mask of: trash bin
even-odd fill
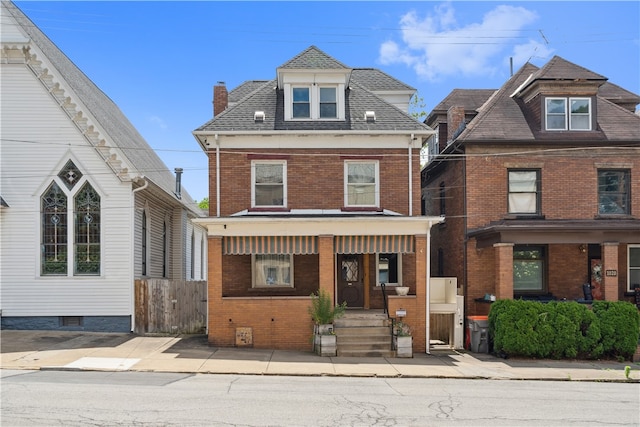
[[[468,316],[467,320],[469,343],[469,348],[472,352],[481,353],[489,353],[489,342],[488,331],[489,327],[488,316]]]

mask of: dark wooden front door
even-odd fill
[[[344,254],[340,254],[338,258],[337,266],[339,270],[338,273],[338,303],[347,302],[347,307],[354,308],[362,308],[364,305],[364,292],[362,268],[362,255]]]

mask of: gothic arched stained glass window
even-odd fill
[[[94,189],[89,183],[85,183],[76,195],[74,199],[75,203],[75,245],[74,249],[75,257],[75,265],[74,274],[100,274],[100,197]]]
[[[42,222],[41,263],[41,269],[42,275],[67,275],[67,257],[68,253],[67,240],[67,196],[54,181],[47,189],[41,198]]]

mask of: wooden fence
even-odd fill
[[[207,310],[207,281],[181,281],[161,279],[135,280],[135,332],[140,334],[149,333],[204,333],[206,328]]]

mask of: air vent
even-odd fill
[[[375,112],[373,111],[366,111],[364,115],[364,120],[367,122],[375,122],[376,120]]]
[[[260,123],[265,121],[265,112],[263,111],[255,111],[254,116],[254,121],[256,122],[260,122]]]

